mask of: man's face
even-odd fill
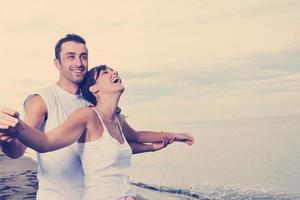
[[[84,76],[88,69],[88,51],[86,45],[84,44],[72,41],[68,41],[68,42],[63,43],[61,47],[60,58],[60,62],[57,60],[55,60],[55,63],[58,69],[60,70],[61,78],[71,82],[74,83],[78,84],[83,80]]]

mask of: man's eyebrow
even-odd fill
[[[66,52],[66,55],[75,55],[77,53],[73,52]]]

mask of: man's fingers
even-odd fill
[[[17,139],[15,138],[11,138],[7,139],[7,143],[8,141],[9,143],[15,141]]]
[[[0,136],[0,141],[4,141],[5,143],[9,138],[10,140],[10,137],[5,135],[6,136]]]

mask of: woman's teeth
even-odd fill
[[[118,78],[114,78],[112,81],[112,83],[119,83],[120,79]]]

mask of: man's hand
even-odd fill
[[[5,143],[9,143],[14,142],[16,138],[14,138],[5,134],[4,132],[3,134],[1,129],[0,132],[0,144]]]

